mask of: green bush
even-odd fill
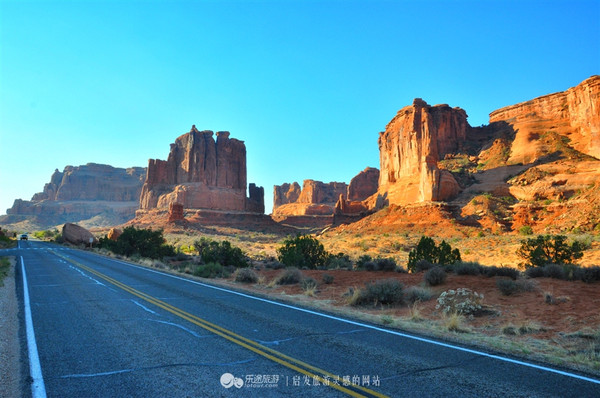
[[[447,243],[443,241],[437,246],[432,238],[422,236],[415,249],[410,251],[407,267],[410,272],[416,272],[416,264],[421,260],[425,260],[433,264],[444,265],[453,264],[462,260],[458,249],[454,249]]]
[[[201,265],[196,268],[193,273],[196,276],[204,278],[212,278],[221,277],[225,276],[225,270],[222,265],[218,263],[211,262],[204,265]]]
[[[289,238],[284,241],[283,245],[277,249],[278,256],[278,260],[287,266],[292,267],[314,269],[325,266],[330,256],[321,243],[316,238],[306,235],[298,235],[294,238]]]
[[[415,265],[412,270],[413,273],[421,272],[422,271],[426,271],[434,267],[435,265],[431,262],[425,259],[420,259],[422,260],[417,261]]]
[[[236,282],[245,283],[257,283],[259,279],[258,275],[253,269],[249,268],[241,268],[236,270],[235,275],[235,280]]]
[[[387,279],[385,280],[378,280],[372,283],[368,283],[365,288],[360,290],[360,291],[351,304],[355,306],[366,305],[374,305],[372,306],[385,305],[402,304],[404,300],[403,288],[403,284],[397,280],[393,279]]]
[[[333,276],[329,274],[324,274],[322,277],[322,279],[323,283],[328,284],[332,284],[334,280],[334,276]]]
[[[219,242],[204,238],[202,238],[194,243],[194,246],[205,263],[214,262],[227,266],[233,266],[237,268],[249,267],[249,264],[243,252],[240,248],[232,246],[230,242],[225,240],[226,241]]]
[[[517,252],[518,255],[526,261],[521,265],[526,268],[543,266],[547,264],[565,264],[572,263],[583,256],[584,244],[576,240],[568,245],[566,236],[562,235],[540,235],[535,238],[531,238],[523,241],[521,241],[521,245]]]
[[[166,244],[162,230],[142,229],[138,229],[132,226],[124,228],[123,232],[116,241],[111,240],[106,237],[100,239],[98,246],[118,254],[124,255],[129,257],[136,256],[158,259],[163,257],[175,255],[174,247]]]
[[[519,228],[519,233],[522,235],[531,235],[533,234],[533,230],[532,230],[531,226],[525,225]]]
[[[365,264],[372,261],[372,257],[369,255],[368,255],[364,254],[366,255],[361,255],[358,259],[356,263],[356,268],[359,269],[364,269]]]
[[[545,277],[543,267],[531,267],[527,269],[526,269],[524,273],[526,277],[531,278]]]
[[[425,273],[424,279],[426,283],[431,286],[437,286],[443,284],[445,281],[447,276],[445,270],[438,266],[430,269]]]

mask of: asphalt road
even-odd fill
[[[17,274],[19,295],[28,292],[33,326],[42,375],[33,378],[36,391],[42,386],[49,397],[315,397],[362,396],[419,397],[534,397],[539,396],[572,397],[600,397],[600,384],[575,375],[558,373],[497,358],[486,353],[472,352],[438,344],[360,323],[326,316],[165,274],[85,252],[39,242],[20,241],[20,248],[0,253],[18,256]],[[22,263],[28,285],[23,284]]]

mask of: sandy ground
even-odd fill
[[[0,396],[5,397],[17,397],[22,396],[20,388],[20,382],[22,379],[20,361],[20,349],[18,333],[19,332],[18,311],[18,307],[15,288],[14,271],[4,279],[4,286],[0,286],[0,373],[2,376],[0,379]],[[11,270],[14,270],[15,262],[14,257],[10,257],[12,264]]]

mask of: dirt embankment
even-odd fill
[[[18,310],[14,273],[14,269],[16,261],[14,257],[9,257],[11,264],[9,273],[0,284],[0,375],[0,396],[5,397],[17,397],[22,396],[21,385],[22,378],[20,362],[20,347],[18,333],[19,333]]]

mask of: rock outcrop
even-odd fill
[[[139,200],[141,212],[156,209],[168,210],[172,203],[179,203],[186,209],[204,209],[220,211],[264,213],[264,190],[250,183],[250,198],[246,197],[246,149],[243,141],[231,138],[229,132],[217,132],[215,142],[212,131],[199,131],[193,125],[191,131],[177,138],[171,146],[170,152],[167,160],[150,160],[146,179]]]
[[[66,166],[62,172],[55,170],[50,179],[50,183],[45,184],[43,191],[35,194],[30,201],[20,199],[16,199],[12,207],[7,210],[7,215],[0,217],[0,224],[21,226],[25,229],[45,229],[69,222],[75,222],[88,227],[98,226],[99,227],[120,224],[134,217],[139,203],[139,197],[146,174],[146,169],[141,167],[123,168],[117,168],[107,165],[90,163],[80,166]]]
[[[428,201],[444,201],[455,197],[461,188],[450,172],[438,168],[438,163],[446,154],[459,152],[467,137],[468,125],[466,112],[459,108],[451,108],[447,105],[430,106],[422,99],[415,99],[413,105],[402,108],[388,124],[385,131],[379,134],[380,164],[379,195],[386,198],[386,204],[407,204]]]
[[[516,133],[509,162],[516,163],[533,163],[553,149],[545,147],[544,142],[540,138],[549,132],[554,132],[568,139],[570,147],[582,153],[600,160],[600,76],[592,76],[576,86],[562,92],[546,95],[524,102],[502,108],[490,113],[490,123],[503,121],[511,125]]]
[[[65,223],[62,229],[62,235],[64,240],[69,243],[77,245],[83,244],[85,245],[89,245],[97,242],[97,240],[90,231],[76,224],[70,223]]]
[[[353,178],[352,178],[348,187],[346,199],[350,201],[363,201],[378,191],[380,173],[379,169],[368,167]]]
[[[337,182],[324,183],[324,182],[307,179],[303,183],[303,187],[299,191],[299,186],[296,182],[274,187],[274,206],[272,216],[276,221],[282,217],[295,216],[329,216],[333,215],[336,202],[340,195],[346,195],[348,186],[345,183]]]

